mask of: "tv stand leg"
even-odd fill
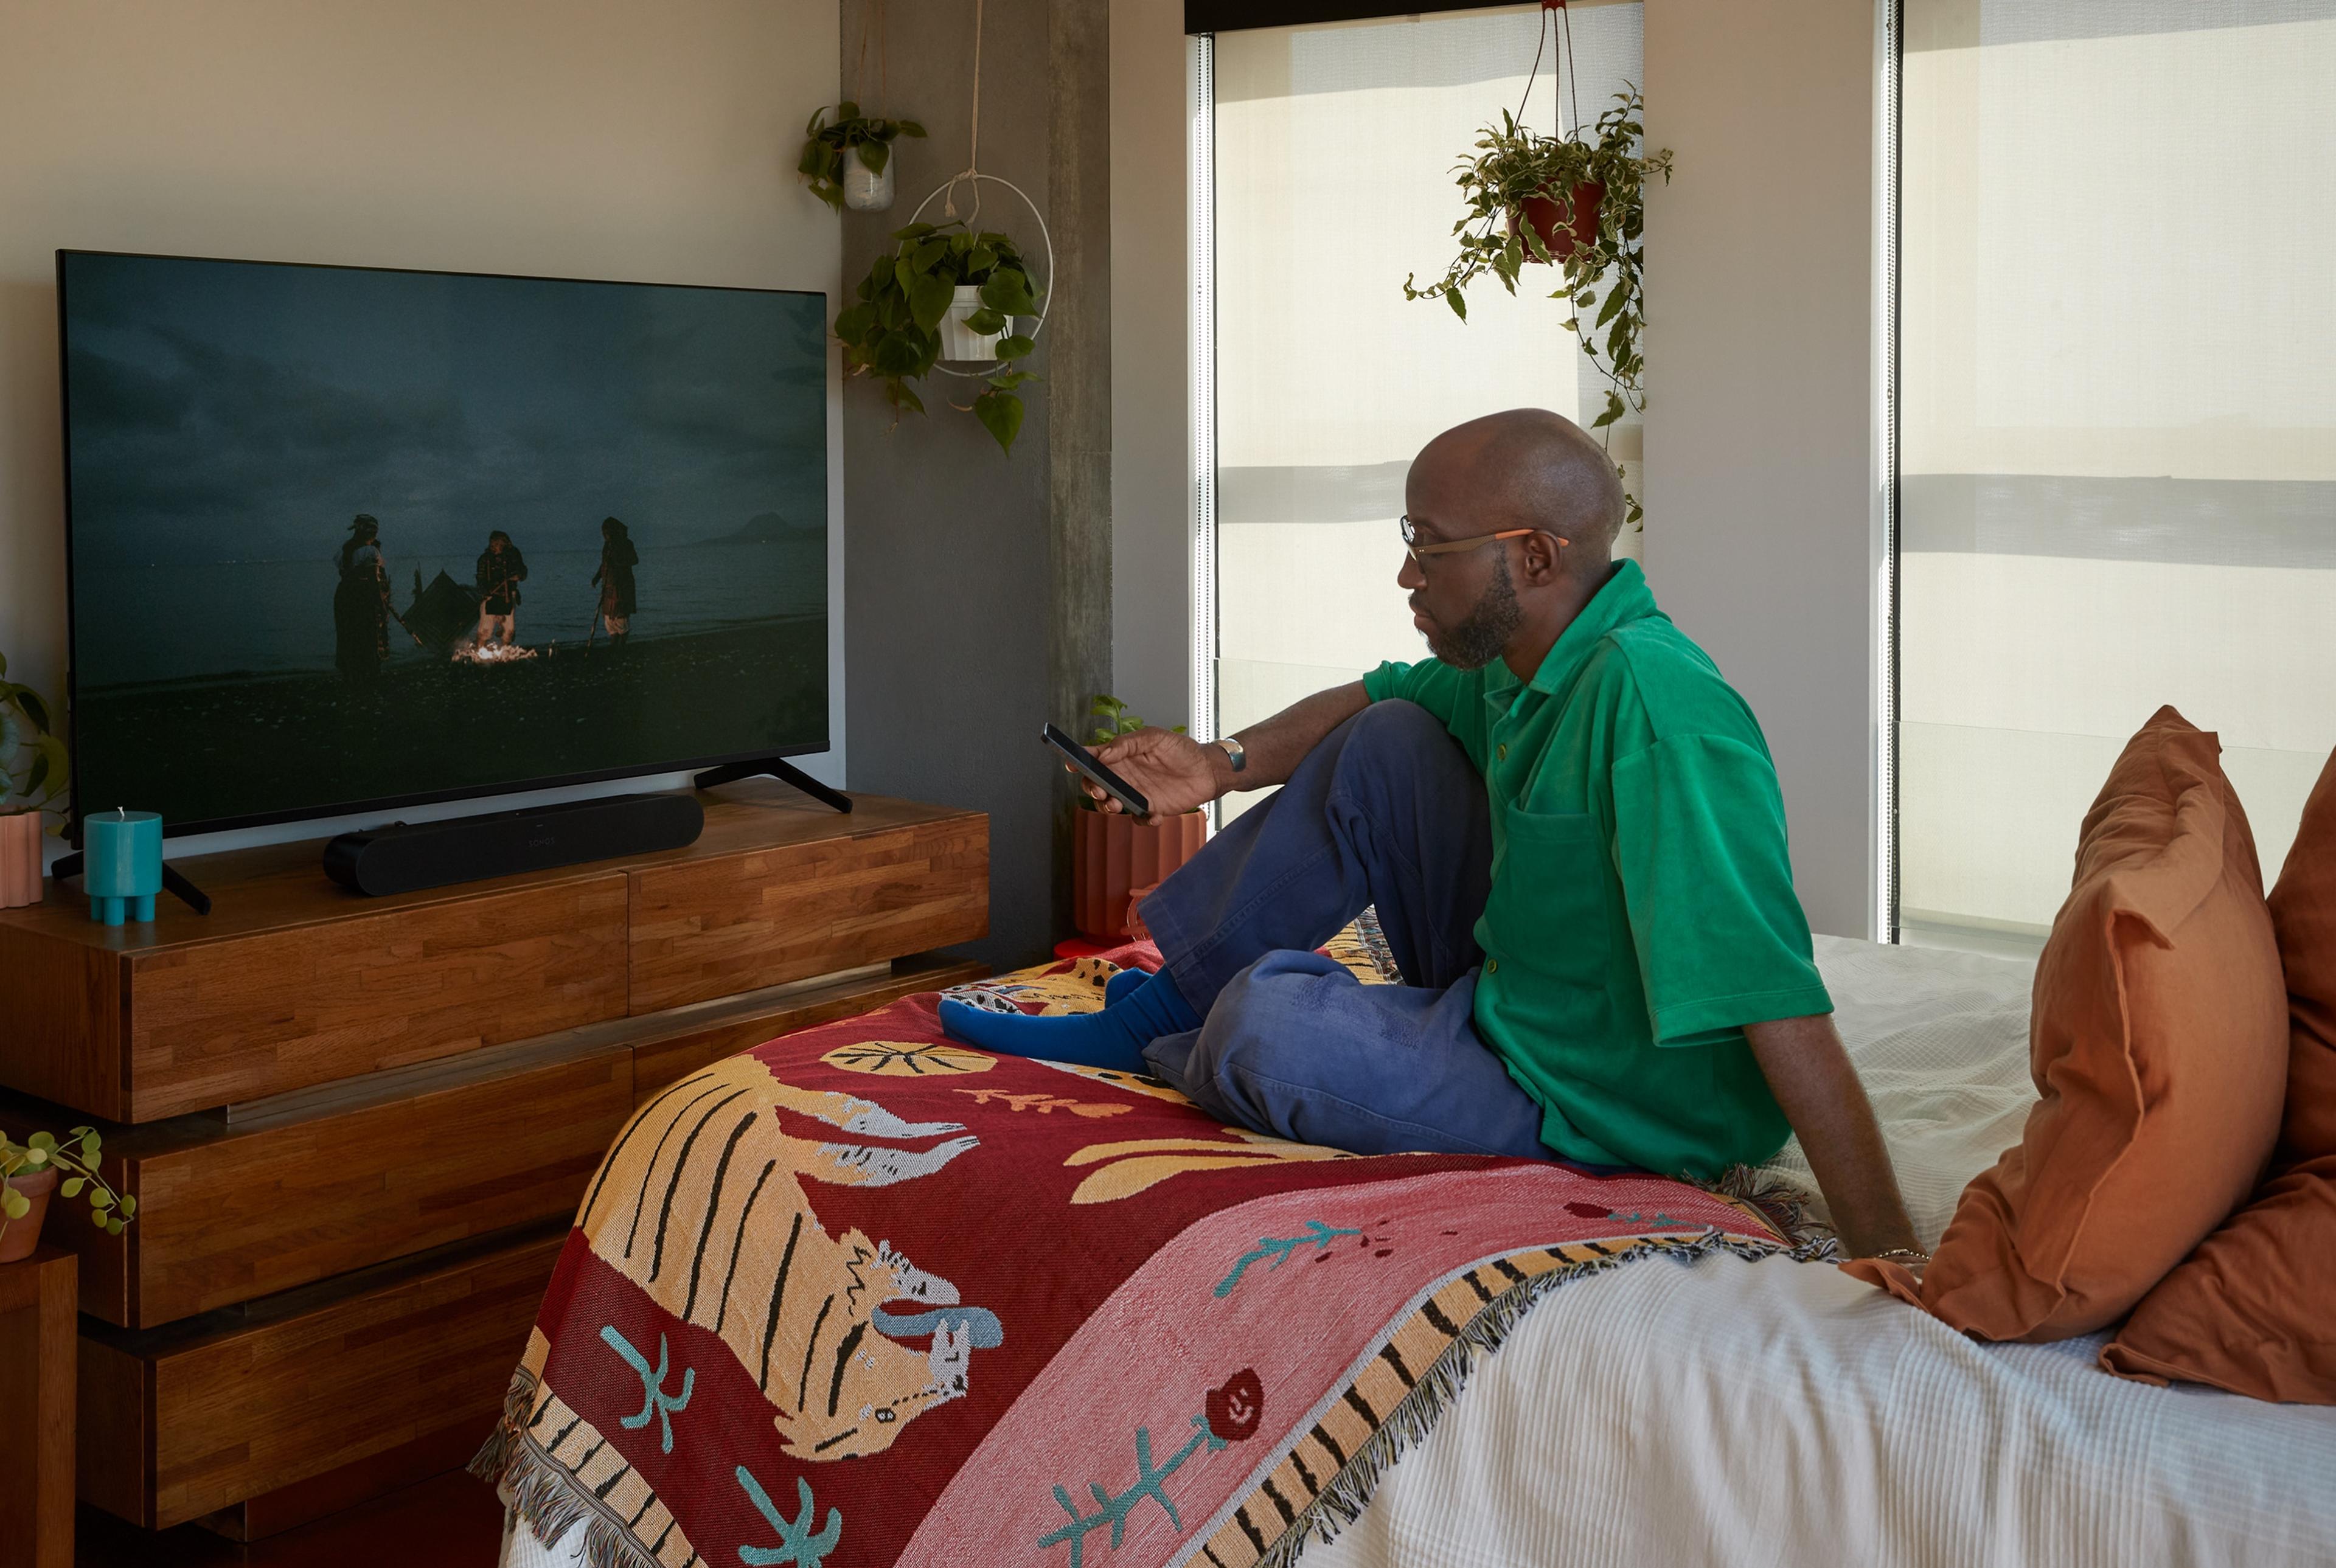
[[[693,782],[696,788],[701,791],[756,775],[774,777],[840,813],[850,813],[853,805],[849,797],[816,780],[782,758],[768,758],[724,765],[696,774]]]
[[[207,915],[211,912],[212,900],[199,887],[166,862],[162,870],[163,889],[178,898],[198,915]],[[56,881],[62,882],[83,872],[85,862],[84,852],[76,851],[62,857],[52,867],[50,874]]]

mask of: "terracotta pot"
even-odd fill
[[[0,815],[0,909],[27,907],[43,901],[43,817],[37,810]]]
[[[37,1244],[49,1198],[61,1181],[58,1170],[52,1166],[33,1174],[8,1177],[6,1184],[28,1198],[32,1207],[23,1218],[7,1222],[5,1231],[0,1231],[0,1263],[17,1261],[30,1255]]]
[[[1206,838],[1206,816],[1199,812],[1147,821],[1083,807],[1075,813],[1074,917],[1079,932],[1095,939],[1124,939],[1135,933],[1131,916],[1131,895],[1150,890],[1195,855]]]
[[[1514,235],[1520,228],[1520,210],[1525,222],[1529,222],[1553,260],[1562,261],[1572,255],[1577,246],[1594,247],[1598,234],[1600,209],[1604,192],[1602,181],[1585,181],[1573,188],[1570,224],[1557,201],[1546,196],[1527,197],[1519,209],[1512,209],[1508,216],[1508,231]],[[1539,262],[1529,244],[1523,247],[1525,260],[1531,264]]]

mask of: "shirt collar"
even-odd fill
[[[1552,696],[1566,688],[1601,640],[1622,625],[1660,613],[1638,561],[1626,559],[1617,562],[1610,578],[1560,636],[1528,684],[1533,691]],[[1486,669],[1485,697],[1508,701],[1519,681],[1504,660],[1496,657]]]

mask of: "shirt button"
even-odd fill
[[[1497,959],[1490,959],[1486,966],[1486,972],[1489,974],[1497,972],[1498,966]]]
[[[1508,754],[1508,746],[1504,744],[1498,746],[1496,755],[1498,760],[1505,760]]]

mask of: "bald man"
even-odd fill
[[[1142,902],[1165,963],[1154,976],[1123,975],[1101,1013],[1064,1018],[1007,1016],[943,1002],[949,1032],[995,1050],[1155,1074],[1208,1111],[1264,1133],[1366,1153],[1426,1150],[1562,1159],[1704,1179],[1768,1158],[1797,1133],[1848,1251],[1922,1264],[1877,1127],[1836,1033],[1792,881],[1778,784],[1757,720],[1708,657],[1659,610],[1637,563],[1610,557],[1625,503],[1614,470],[1592,438],[1554,413],[1520,409],[1463,424],[1427,444],[1408,472],[1399,577],[1433,658],[1386,665],[1212,745],[1149,728],[1098,750],[1161,813],[1190,811],[1232,790],[1280,786]],[[1407,984],[1368,987],[1313,950],[1373,906]]]

